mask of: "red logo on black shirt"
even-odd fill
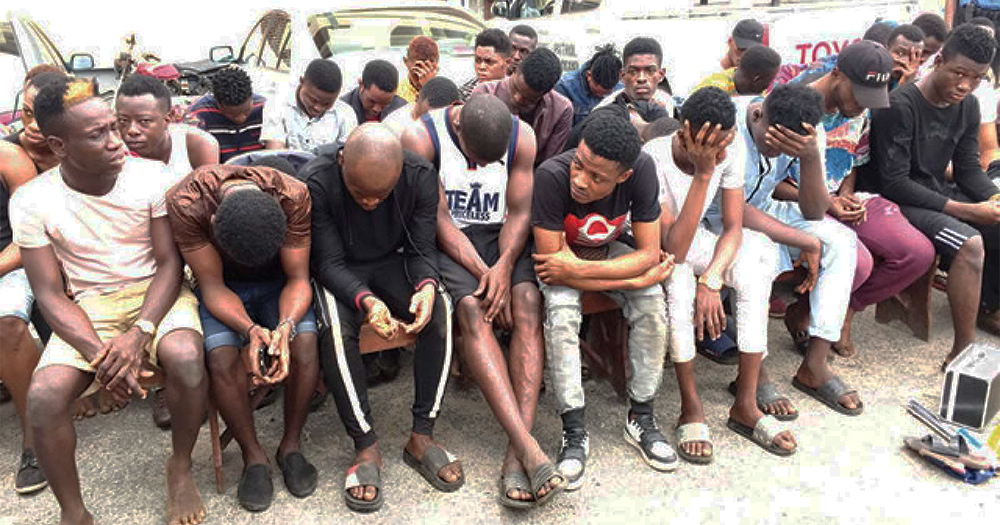
[[[583,246],[602,246],[614,240],[620,235],[626,218],[625,213],[617,218],[610,220],[597,213],[591,213],[581,219],[571,214],[567,215],[563,222],[568,244]]]

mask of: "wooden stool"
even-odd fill
[[[877,323],[886,324],[894,320],[900,320],[908,326],[916,337],[926,342],[930,340],[930,328],[932,321],[930,307],[930,301],[933,280],[941,258],[937,256],[927,272],[899,294],[877,303],[875,316]]]

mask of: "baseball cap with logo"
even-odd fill
[[[865,108],[873,109],[889,107],[888,85],[894,63],[891,54],[880,44],[869,41],[859,41],[849,45],[840,51],[837,61],[837,69],[844,73],[851,82],[853,92],[857,101]]]
[[[744,19],[737,23],[732,32],[732,37],[738,49],[745,49],[757,44],[762,44],[764,36],[764,25],[755,19]]]

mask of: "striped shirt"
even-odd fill
[[[184,118],[185,122],[203,129],[214,137],[219,142],[220,162],[224,163],[230,158],[246,152],[263,149],[260,137],[263,121],[264,96],[253,94],[253,108],[247,120],[241,124],[236,124],[222,114],[219,110],[218,105],[212,94],[206,94],[187,109]]]

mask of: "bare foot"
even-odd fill
[[[194,480],[189,457],[184,461],[176,461],[172,458],[167,461],[166,469],[168,486],[167,515],[169,525],[195,525],[201,523],[205,516],[206,510]]]
[[[73,515],[62,512],[60,518],[60,525],[93,525],[94,521],[93,516],[86,509],[82,509],[82,513],[75,515]]]
[[[712,443],[706,441],[692,441],[679,444],[679,446],[687,454],[691,456],[711,457],[713,453]],[[678,426],[689,423],[705,423],[705,417],[700,405],[687,411],[682,406],[682,412],[678,420]]]
[[[77,399],[73,404],[73,419],[78,421],[95,416],[98,412],[97,404],[95,398],[96,394],[80,399]]]
[[[853,343],[851,337],[851,327],[853,318],[856,312],[849,307],[843,324],[840,336],[840,340],[832,345],[833,350],[839,355],[846,358],[852,357],[857,354],[857,350]]]
[[[382,460],[377,441],[376,443],[358,452],[351,467],[365,463],[374,463],[381,471],[382,467]],[[377,495],[377,487],[364,485],[349,489],[349,492],[353,498],[366,501],[371,501],[375,499]]]
[[[411,436],[405,448],[415,458],[419,461],[422,460],[425,450],[436,444],[431,437],[424,435],[411,433]],[[462,476],[462,470],[460,461],[456,461],[444,466],[437,472],[437,476],[446,483],[456,483]]]
[[[122,402],[120,403],[115,401],[110,391],[104,388],[100,388],[98,391],[98,397],[101,414],[106,414],[112,411],[120,411],[128,405],[128,401]]]
[[[797,372],[796,376],[800,382],[812,388],[818,388],[835,375],[829,366],[824,365],[821,370],[815,371],[808,367],[809,360],[804,360]],[[856,392],[846,394],[838,399],[838,403],[848,410],[852,410],[858,407],[861,403],[860,396]]]

